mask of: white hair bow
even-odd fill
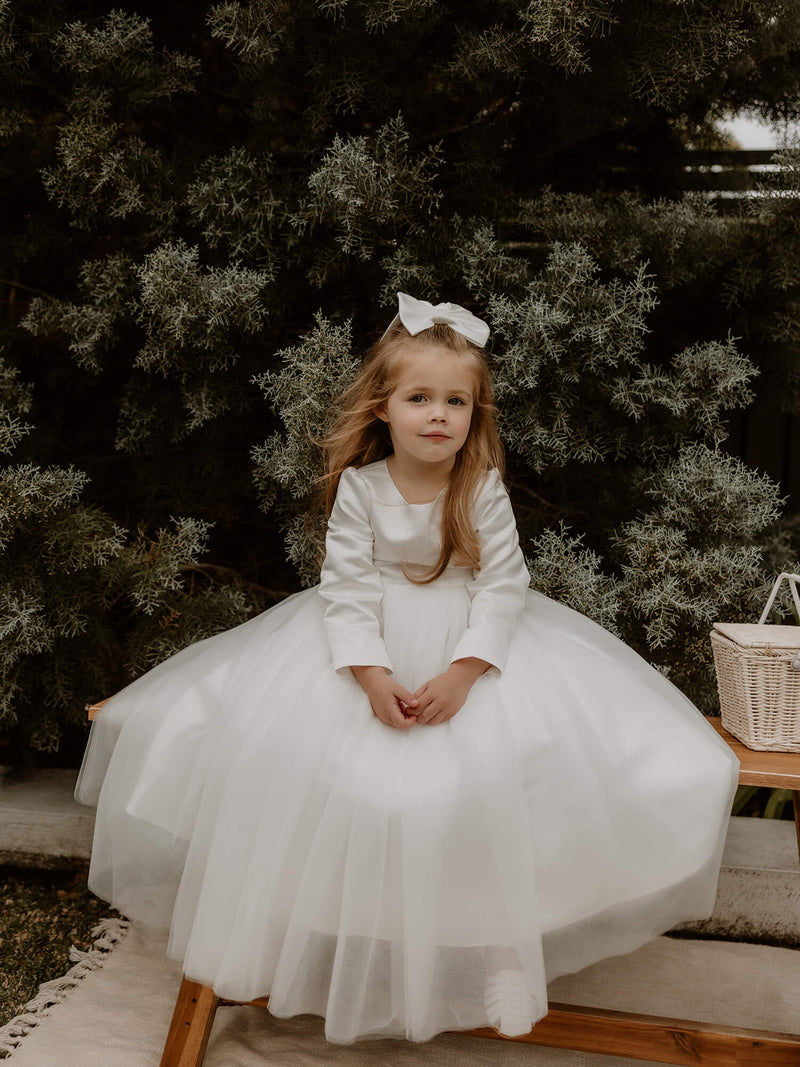
[[[438,323],[448,325],[479,347],[484,348],[490,333],[490,328],[486,323],[461,306],[453,303],[441,303],[434,305],[426,301],[416,299],[402,292],[398,292],[399,311],[383,335],[384,337],[399,319],[410,335],[414,336]]]

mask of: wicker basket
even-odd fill
[[[800,751],[800,626],[764,625],[782,582],[787,579],[800,619],[800,599],[797,588],[800,576],[783,573],[777,578],[758,624],[715,624],[711,634],[723,726],[749,748],[757,750],[791,752]]]

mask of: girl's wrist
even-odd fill
[[[449,668],[463,677],[471,683],[486,672],[492,665],[488,662],[476,657],[467,657],[452,662]]]
[[[369,685],[385,678],[387,673],[384,667],[377,665],[351,665],[350,669],[355,679],[362,688],[366,689]]]

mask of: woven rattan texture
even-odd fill
[[[755,750],[792,752],[800,751],[800,671],[792,669],[791,664],[798,650],[751,648],[738,644],[716,631],[712,631],[711,636],[721,709],[722,725],[748,747]],[[800,633],[797,641],[800,648]]]

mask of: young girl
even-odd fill
[[[681,692],[622,643],[580,614],[531,591],[502,472],[488,369],[482,353],[489,327],[458,305],[432,305],[400,294],[400,313],[369,354],[325,446],[329,520],[322,582],[236,628],[175,654],[113,698],[94,722],[77,788],[78,799],[98,806],[89,887],[136,921],[170,929],[168,952],[190,976],[233,1000],[269,995],[271,1012],[282,1017],[308,1012],[324,1016],[327,1038],[338,1043],[384,1035],[423,1041],[441,1031],[491,1025],[509,1036],[524,1033],[547,1012],[547,981],[611,955],[628,952],[677,923],[710,915],[738,762]]]

